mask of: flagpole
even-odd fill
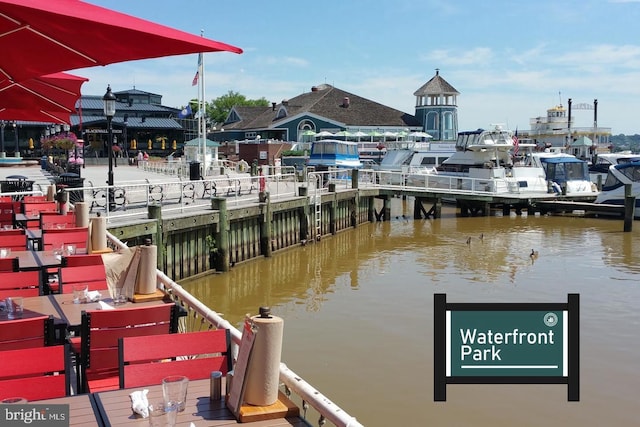
[[[201,147],[203,175],[205,178],[207,174],[206,149],[206,130],[205,109],[205,85],[204,66],[203,53],[199,53],[199,65],[198,69],[199,77],[198,111],[199,116],[198,120],[198,133],[199,143],[203,145]],[[204,30],[201,30],[201,36],[204,37]]]

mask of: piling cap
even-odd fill
[[[271,316],[271,312],[270,307],[261,307],[260,306],[259,311],[260,318],[270,318]]]
[[[146,246],[150,246],[152,244],[152,240],[148,238],[144,240],[144,243]]]

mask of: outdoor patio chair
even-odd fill
[[[19,269],[19,258],[17,257],[10,257],[8,258],[0,258],[0,272],[17,272]]]
[[[26,348],[41,347],[53,344],[55,336],[53,315],[46,316],[42,316],[4,321],[0,322],[0,349],[5,350],[14,350]]]
[[[12,250],[19,251],[23,251],[27,250],[27,238],[26,234],[20,234],[10,233],[8,234],[0,233],[0,248],[8,248]]]
[[[207,331],[166,334],[150,336],[121,337],[118,344],[119,360],[119,382],[120,388],[147,386],[161,383],[162,378],[171,375],[185,375],[191,380],[209,378],[211,371],[220,371],[225,375],[232,367],[231,344],[230,332],[227,328]]]
[[[39,348],[27,348],[15,350],[0,351],[0,400],[18,396],[26,399],[30,402],[45,399],[64,397],[70,395],[70,366],[68,345],[56,345]]]
[[[76,217],[75,213],[71,212],[65,215],[62,215],[56,212],[41,212],[40,217],[39,228],[43,229],[60,228],[66,229],[67,228],[76,228]]]
[[[42,295],[41,271],[12,271],[6,272],[0,272],[0,299],[4,299],[8,297],[29,297]]]
[[[117,389],[119,385],[118,339],[124,337],[148,335],[157,335],[177,332],[177,307],[173,302],[156,305],[121,308],[110,310],[91,310],[83,311],[80,332],[80,340],[74,337],[70,339],[76,358],[79,362],[78,373],[78,383],[82,392],[93,392]]]
[[[45,250],[50,250],[54,248],[60,247],[64,244],[75,244],[78,249],[87,248],[87,243],[89,235],[87,227],[74,227],[70,228],[68,227],[61,229],[43,229],[42,234],[43,246]]]
[[[86,284],[89,291],[99,291],[108,290],[108,284],[104,265],[86,265],[82,266],[71,266],[61,267],[58,269],[59,287],[60,293],[73,293],[73,285],[78,284]],[[50,290],[53,291],[52,284],[49,284]]]

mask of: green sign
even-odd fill
[[[567,303],[447,303],[446,294],[434,294],[434,401],[446,401],[446,389],[448,384],[567,384],[568,401],[579,401],[579,347],[580,314],[578,294],[568,294]]]
[[[448,359],[446,376],[567,376],[566,362],[567,358],[567,342],[563,328],[566,312],[560,311],[447,311],[447,330],[451,332],[447,338]]]

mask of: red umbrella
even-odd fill
[[[202,52],[227,51],[242,54],[241,48],[208,39],[78,0],[0,0],[0,75],[14,82],[19,82],[50,73],[126,61]]]
[[[7,120],[20,120],[69,123],[69,115],[75,113],[75,105],[80,96],[81,85],[89,79],[65,73],[55,73],[17,83],[12,83],[7,80],[0,81],[0,119]]]

